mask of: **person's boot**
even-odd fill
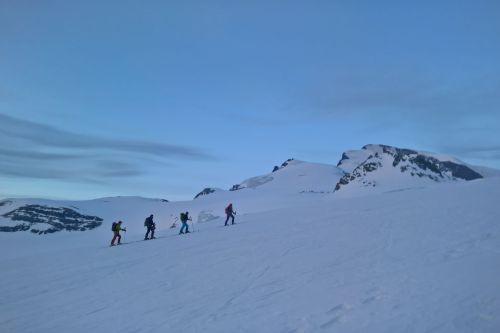
[[[190,231],[188,230],[184,233],[190,233]]]

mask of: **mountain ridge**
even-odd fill
[[[478,171],[455,158],[444,155],[382,145],[364,145],[360,150],[345,151],[336,165],[288,159],[269,173],[249,178],[227,190],[207,187],[190,201],[170,202],[164,199],[133,196],[120,196],[78,201],[68,201],[41,199],[7,199],[0,201],[0,231],[29,231],[40,234],[69,230],[89,230],[85,226],[89,221],[89,217],[102,219],[104,225],[115,219],[142,220],[148,213],[155,213],[163,220],[169,220],[173,223],[179,212],[189,210],[201,224],[224,216],[223,208],[230,202],[236,202],[240,213],[248,213],[264,210],[271,206],[284,207],[294,201],[301,202],[306,196],[309,201],[332,195],[335,197],[356,196],[425,187],[442,183],[480,179],[479,170],[485,170],[487,177],[499,175],[500,171],[492,169],[477,167]],[[59,223],[61,218],[68,223],[77,215],[78,224],[65,226]],[[54,213],[35,215],[42,210]],[[57,212],[65,212],[61,217]]]

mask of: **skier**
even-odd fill
[[[225,226],[227,226],[230,218],[232,219],[232,223],[230,224],[235,224],[234,219],[235,218],[234,216],[236,213],[233,209],[232,203],[230,203],[225,209],[225,213],[227,217],[225,222]]]
[[[152,214],[147,218],[145,219],[144,226],[147,227],[147,232],[146,232],[144,240],[153,239],[155,239],[154,234],[155,228],[155,224],[153,220],[153,214]],[[149,239],[148,236],[151,231],[151,236]]]
[[[188,229],[188,225],[187,222],[188,220],[192,221],[191,217],[189,217],[187,210],[185,213],[181,213],[180,215],[180,219],[182,223],[182,226],[180,230],[179,234],[184,234],[184,229],[186,230],[185,233],[190,233]]]
[[[111,247],[112,246],[116,245],[114,243],[116,239],[118,239],[117,244],[118,245],[122,244],[121,243],[121,238],[120,231],[122,230],[126,232],[126,228],[121,228],[122,222],[123,221],[117,221],[119,222],[114,222],[112,225],[112,230],[114,234],[114,238],[113,236],[111,243]]]

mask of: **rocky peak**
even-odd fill
[[[195,196],[194,199],[197,199],[198,197],[208,195],[215,192],[217,190],[213,188],[205,188]]]
[[[103,220],[102,218],[95,216],[84,215],[72,209],[64,207],[51,207],[43,205],[24,205],[1,216],[14,222],[7,226],[0,226],[0,232],[30,231],[37,234],[44,234],[57,232],[65,230],[68,231],[84,231],[93,229],[101,225]]]
[[[294,161],[294,158],[290,158],[288,159],[284,162],[282,163],[280,167],[276,166],[275,165],[272,171],[273,172],[275,172],[287,166],[290,162]]]
[[[336,191],[349,184],[357,183],[362,186],[367,187],[375,187],[379,182],[383,182],[385,178],[396,176],[398,174],[403,174],[413,177],[428,179],[437,182],[443,181],[472,180],[482,178],[480,174],[458,160],[445,156],[429,153],[419,152],[415,150],[395,147],[386,145],[375,145],[372,144],[363,146],[361,151],[350,151],[343,153],[342,157],[338,164],[339,167],[343,167],[347,174],[340,179],[335,188]],[[374,176],[379,169],[384,169],[384,173]]]

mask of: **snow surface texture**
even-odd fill
[[[415,186],[376,192],[360,190],[360,195],[343,197],[331,187],[343,176],[343,171],[333,166],[295,161],[271,174],[274,179],[267,183],[247,181],[241,184],[260,184],[237,191],[217,191],[185,203],[133,197],[108,198],[77,202],[60,202],[45,200],[10,200],[0,205],[0,215],[27,204],[70,208],[82,215],[103,217],[102,226],[83,232],[68,231],[39,235],[28,232],[0,233],[0,332],[352,332],[500,332],[500,207],[497,202],[500,195],[500,178],[492,177],[467,182],[419,183]],[[196,232],[180,236],[178,228],[171,228],[181,211],[189,211],[195,222],[190,228]],[[111,222],[122,219],[128,232],[122,234],[123,246],[109,247]],[[144,218],[152,213],[157,223],[157,240],[144,241]],[[237,212],[236,225],[224,227],[224,207],[231,201]]]

